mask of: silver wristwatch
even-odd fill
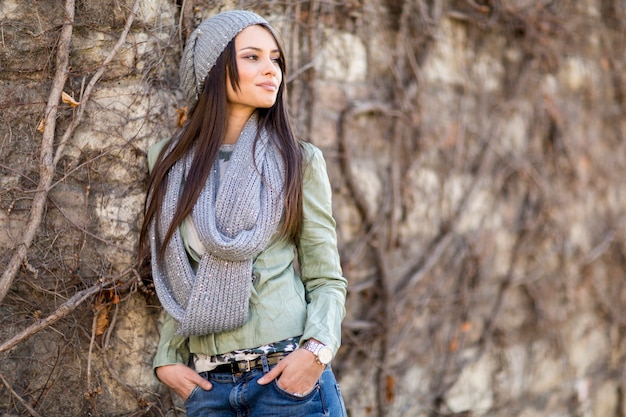
[[[324,344],[315,341],[310,339],[304,343],[302,347],[307,350],[311,351],[316,357],[318,363],[322,365],[327,365],[332,360],[333,356],[332,350]]]

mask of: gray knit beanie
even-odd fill
[[[198,26],[189,37],[183,52],[180,67],[180,82],[185,95],[191,106],[195,105],[200,94],[206,77],[229,42],[241,31],[251,25],[268,23],[264,18],[252,12],[236,10],[220,13],[207,19]]]

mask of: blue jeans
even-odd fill
[[[302,397],[297,397],[281,389],[275,382],[265,385],[260,385],[256,382],[264,374],[263,370],[253,370],[246,373],[234,375],[226,373],[215,373],[207,372],[200,374],[213,384],[212,390],[205,391],[199,387],[195,388],[185,402],[187,417],[296,417],[300,416],[313,417],[347,417],[346,410],[339,386],[331,369],[328,365],[311,392]]]

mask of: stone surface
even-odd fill
[[[219,6],[255,8],[280,24],[295,71],[290,86],[299,133],[322,149],[327,161],[344,271],[350,282],[343,345],[334,364],[351,417],[414,417],[462,414],[498,416],[619,416],[625,414],[624,272],[626,133],[624,94],[626,59],[623,38],[626,15],[622,2],[605,0],[564,1],[545,6],[530,2],[500,2],[497,11],[484,2],[399,2],[381,1],[332,3],[225,2]],[[214,1],[196,0],[189,20],[180,18],[181,1],[144,0],[126,42],[94,90],[81,123],[70,138],[58,163],[43,220],[7,298],[0,303],[0,344],[51,313],[74,294],[109,277],[119,278],[118,297],[98,293],[62,320],[0,355],[0,371],[14,391],[43,415],[173,415],[180,405],[152,375],[151,360],[158,338],[159,308],[150,287],[136,276],[135,253],[147,175],[145,156],[150,145],[174,133],[184,104],[177,86],[183,20],[195,23],[218,11]],[[0,266],[5,265],[24,232],[39,177],[41,134],[38,129],[52,83],[56,42],[62,22],[62,2],[3,0],[0,5]],[[78,2],[66,92],[77,99],[120,35],[132,1]],[[0,409],[8,416],[26,412],[4,384],[0,386]],[[60,102],[55,147],[75,116],[76,109]],[[96,335],[97,318],[106,318],[105,333]],[[351,195],[352,184],[363,200]]]

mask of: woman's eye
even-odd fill
[[[247,55],[242,57],[244,60],[257,61],[260,59],[259,55],[253,54],[251,55]],[[280,63],[281,61],[281,57],[279,56],[275,57],[270,57],[271,61],[275,63]]]

